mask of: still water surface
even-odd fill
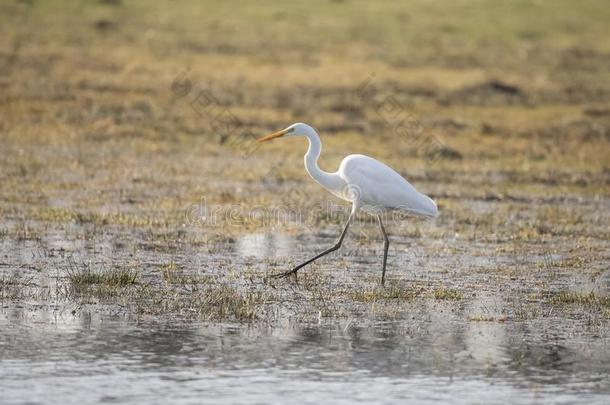
[[[99,318],[89,315],[26,313],[23,309],[0,308],[0,404],[160,403],[184,404],[199,403],[268,403],[272,402],[321,403],[439,403],[571,403],[610,404],[610,387],[607,338],[574,339],[560,334],[543,336],[521,325],[475,322],[470,325],[416,321],[384,322],[361,325],[349,321],[333,322],[317,325],[286,325],[272,328]]]

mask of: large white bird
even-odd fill
[[[304,157],[305,168],[309,175],[324,188],[337,197],[352,203],[351,213],[339,238],[335,245],[286,272],[274,275],[273,277],[285,277],[294,274],[303,267],[319,258],[340,248],[350,225],[358,210],[361,209],[371,214],[376,215],[385,240],[381,284],[384,285],[389,241],[383,224],[381,215],[385,212],[395,210],[401,210],[417,216],[433,218],[437,216],[438,212],[436,204],[431,198],[419,192],[405,179],[390,167],[370,157],[363,155],[349,155],[343,159],[338,170],[331,174],[320,169],[317,162],[321,152],[321,142],[318,134],[311,126],[301,123],[296,123],[284,129],[258,139],[259,143],[282,137],[305,136],[309,142],[309,148]]]

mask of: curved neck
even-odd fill
[[[343,187],[343,183],[337,174],[326,172],[320,169],[317,162],[321,152],[321,142],[319,136],[314,132],[305,135],[309,142],[308,152],[304,156],[305,169],[312,178],[326,189],[336,192],[340,192]]]

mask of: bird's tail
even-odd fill
[[[430,218],[436,218],[438,215],[438,209],[436,203],[429,197],[425,195],[420,193],[420,197],[415,205],[408,207],[407,211],[421,217]]]

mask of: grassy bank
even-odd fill
[[[156,316],[181,316],[220,320],[276,322],[286,318],[310,321],[321,317],[404,318],[421,306],[452,312],[460,320],[501,322],[556,318],[608,327],[610,188],[610,74],[610,10],[603,1],[503,1],[409,2],[319,1],[305,4],[147,1],[8,1],[0,5],[0,206],[0,297],[6,305],[62,305]],[[253,138],[297,121],[308,122],[320,131],[324,145],[320,166],[332,171],[347,153],[365,153],[388,163],[437,201],[442,215],[435,221],[395,220],[389,225],[392,241],[387,290],[378,287],[381,241],[374,223],[363,221],[354,228],[345,251],[317,264],[301,276],[298,283],[269,281],[267,277],[331,243],[345,212],[327,208],[341,203],[324,194],[303,172],[303,142],[278,141],[255,149]],[[299,213],[298,220],[278,219],[269,207]],[[476,303],[491,296],[502,301],[490,310]]]

